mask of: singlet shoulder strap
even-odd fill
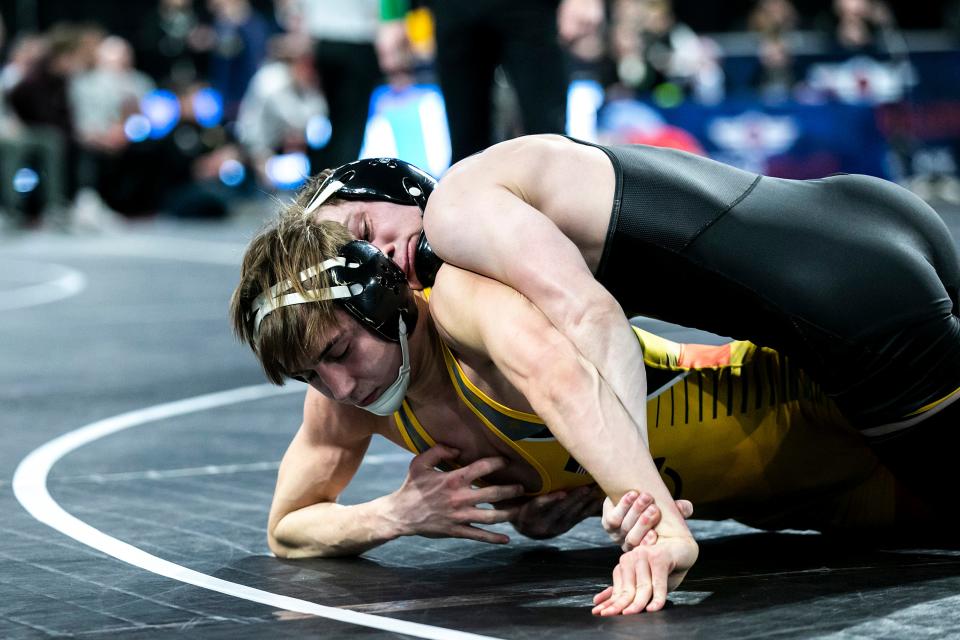
[[[409,404],[404,400],[400,409],[394,415],[395,422],[402,438],[408,449],[415,454],[421,453],[425,451],[436,444],[436,443],[423,427],[420,423]]]

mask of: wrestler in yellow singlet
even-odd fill
[[[664,480],[675,496],[693,500],[699,517],[731,517],[758,526],[770,528],[796,527],[829,530],[894,525],[900,492],[891,474],[878,462],[857,433],[811,379],[778,352],[740,340],[719,346],[678,344],[634,328],[644,352],[648,385],[648,433],[651,452]],[[475,413],[482,423],[537,470],[543,483],[538,494],[590,484],[593,480],[550,433],[541,419],[534,414],[513,410],[488,397],[466,378],[452,351],[442,345],[448,375],[461,400]],[[404,442],[413,453],[423,452],[436,443],[406,402],[393,416]]]

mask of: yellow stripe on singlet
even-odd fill
[[[394,418],[401,435],[409,450],[416,454],[421,453],[427,449],[436,445],[436,441],[431,437],[419,421],[409,404],[404,400],[402,404],[401,410],[394,413]],[[418,446],[414,439],[408,430],[407,421],[414,430],[419,440],[426,444],[424,447]]]
[[[526,494],[533,495],[548,493],[552,490],[552,483],[550,475],[541,463],[536,458],[501,431],[464,393],[463,386],[465,386],[482,401],[498,411],[511,418],[541,425],[545,425],[543,421],[535,414],[514,410],[490,398],[473,384],[469,380],[447,346],[441,342],[445,363],[457,394],[464,403],[490,431],[520,455],[529,464],[536,470],[541,480],[541,485],[538,491]]]
[[[408,433],[406,425],[404,423],[404,416],[408,419],[415,416],[406,401],[404,399],[401,409],[395,412],[393,416],[398,430],[406,446],[412,453],[416,454],[423,453],[415,444]]]

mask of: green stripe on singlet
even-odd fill
[[[454,380],[463,395],[472,407],[482,414],[485,418],[507,437],[514,441],[529,439],[554,439],[553,435],[544,424],[531,422],[507,416],[489,405],[483,398],[474,393],[466,383],[458,366],[450,367],[454,375]]]
[[[399,412],[400,417],[407,434],[419,453],[422,453],[430,448],[430,445],[421,437],[420,433],[416,430],[407,414],[406,408],[402,408]]]

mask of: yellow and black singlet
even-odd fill
[[[648,384],[647,425],[651,453],[664,481],[674,496],[693,500],[700,514],[709,517],[712,504],[720,507],[729,518],[732,503],[747,511],[772,499],[831,493],[859,484],[876,470],[878,463],[837,409],[808,376],[775,351],[738,340],[718,347],[675,343],[634,328],[643,349]],[[542,483],[538,494],[585,485],[594,481],[552,435],[538,416],[508,408],[480,391],[466,376],[453,354],[443,345],[446,370],[459,397],[489,430],[513,449],[539,473]],[[423,452],[436,443],[406,401],[393,417],[405,444],[414,453]]]
[[[536,494],[543,494],[560,489],[567,489],[594,483],[593,479],[560,444],[537,415],[512,409],[492,399],[471,382],[447,346],[441,343],[447,372],[460,400],[466,404],[484,426],[515,451],[538,472],[542,484]],[[434,445],[435,441],[419,421],[408,403],[404,401],[400,410],[394,414],[397,426],[406,445],[414,453],[422,452]]]

